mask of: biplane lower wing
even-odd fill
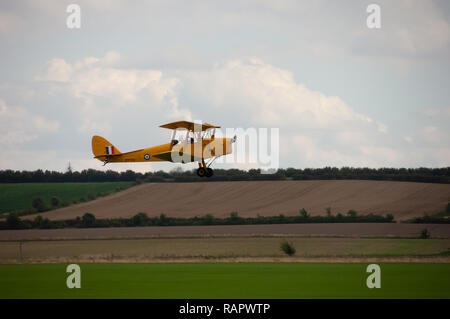
[[[164,161],[175,162],[184,163],[197,161],[201,161],[202,159],[201,157],[197,157],[193,155],[185,153],[176,152],[172,152],[171,151],[167,152],[163,152],[158,154],[153,155],[153,157],[160,159]]]

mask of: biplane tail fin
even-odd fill
[[[94,156],[100,160],[103,160],[99,157],[104,157],[112,155],[117,155],[122,153],[114,146],[114,145],[104,138],[100,136],[93,136],[92,141],[92,149]]]

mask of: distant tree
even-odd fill
[[[299,213],[300,213],[300,215],[304,218],[308,218],[309,216],[309,215],[305,209],[303,208],[302,208]]]
[[[16,212],[11,212],[13,213],[9,213],[6,219],[6,221],[7,223],[10,228],[19,228],[22,223],[21,219],[20,218]]]
[[[72,173],[73,171],[70,161],[69,160],[68,166],[66,172],[68,173]]]
[[[38,217],[37,215],[33,221],[34,226],[38,228],[42,225],[43,221],[43,217],[40,215],[38,215]]]
[[[213,215],[209,214],[206,214],[203,218],[205,224],[209,225],[213,223],[214,218]]]
[[[422,230],[421,233],[420,238],[422,239],[426,239],[430,238],[430,234],[431,235],[429,231],[428,232],[428,228],[427,230],[426,228]]]
[[[132,221],[133,225],[140,226],[144,225],[148,218],[147,214],[140,212],[132,217]]]
[[[51,199],[51,205],[54,207],[58,207],[60,203],[60,199],[58,197],[54,196]]]
[[[38,212],[42,212],[46,210],[47,209],[45,204],[41,197],[37,197],[39,198],[34,198],[32,202],[32,207],[36,209]]]
[[[280,249],[289,256],[293,256],[296,252],[296,250],[292,243],[287,241],[288,240],[283,240],[280,245]]]
[[[239,212],[234,211],[230,213],[230,217],[231,219],[235,219],[239,218],[238,213]]]
[[[167,218],[165,214],[161,213],[159,217],[159,224],[162,225],[166,225],[167,223]]]
[[[349,210],[347,213],[348,216],[351,217],[355,217],[357,216],[357,212],[354,210]]]
[[[174,176],[179,176],[183,174],[183,170],[181,166],[176,166],[178,167],[173,168],[169,173]]]
[[[96,221],[96,218],[94,214],[90,213],[85,213],[82,217],[82,222],[83,226],[89,227],[94,225]]]

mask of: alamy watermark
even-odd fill
[[[366,12],[370,14],[367,16],[366,22],[366,26],[370,29],[380,29],[381,27],[381,9],[379,5],[377,4],[371,4],[367,6],[366,11]]]
[[[377,288],[381,288],[381,269],[379,265],[377,264],[369,264],[366,269],[367,274],[368,273],[372,273],[367,277],[366,282],[366,284],[369,289]]]
[[[70,13],[69,14],[66,19],[66,24],[67,28],[72,29],[80,29],[81,27],[81,9],[79,5],[77,4],[69,4],[66,9],[66,13]]]
[[[171,161],[178,162],[189,163],[187,162],[206,160],[221,164],[239,164],[249,168],[259,168],[262,174],[267,173],[274,173],[279,167],[279,155],[280,145],[279,128],[265,128],[261,127],[239,128],[226,128],[222,130],[216,127],[206,128],[202,126],[201,122],[195,122],[193,131],[183,129],[175,130],[172,137],[173,146],[171,156]]]
[[[66,272],[71,274],[67,277],[66,282],[66,286],[70,289],[77,288],[81,288],[81,269],[79,265],[77,264],[71,264],[66,267]]]

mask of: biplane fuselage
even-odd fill
[[[217,156],[225,155],[231,153],[231,138],[222,138],[202,139],[201,142],[187,143],[181,143],[174,145],[170,143],[160,145],[137,150],[124,153],[120,153],[110,142],[99,136],[93,136],[93,145],[95,144],[99,150],[99,152],[104,150],[107,146],[113,146],[112,154],[108,154],[104,153],[94,157],[103,162],[107,160],[108,163],[121,162],[144,162],[165,161],[182,163],[186,163],[195,161],[199,161]],[[103,139],[107,143],[101,143]],[[101,144],[105,144],[105,146],[101,146]],[[96,154],[94,150],[94,155]]]
[[[177,163],[199,162],[199,169],[196,173],[201,177],[205,176],[210,177],[213,173],[212,169],[205,162],[206,159],[211,159],[232,153],[232,144],[235,139],[227,138],[215,138],[215,128],[219,127],[208,124],[200,124],[200,125],[185,121],[180,121],[167,124],[160,126],[162,127],[174,130],[171,142],[164,144],[123,153],[119,151],[116,147],[104,138],[99,136],[93,136],[92,141],[92,149],[95,158],[101,161],[106,165],[107,163],[130,162],[154,162],[167,161]],[[186,130],[186,138],[180,141],[175,139],[175,134],[178,129]]]

